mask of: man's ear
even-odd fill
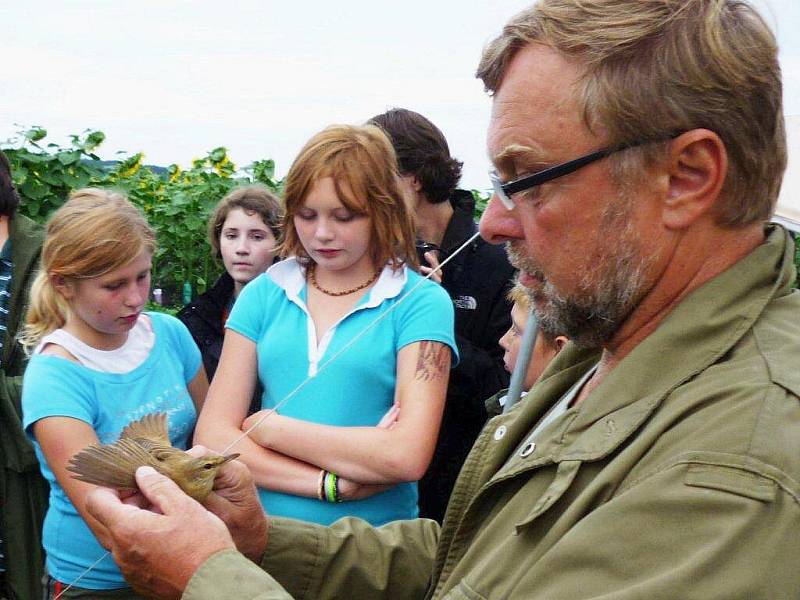
[[[62,295],[66,300],[70,300],[74,294],[74,289],[72,283],[65,278],[64,276],[56,274],[50,274],[49,277],[51,284],[58,293]]]
[[[678,136],[671,143],[667,167],[669,180],[667,194],[663,207],[662,216],[665,226],[671,229],[685,229],[702,217],[711,213],[719,199],[728,169],[728,161],[726,149],[720,137],[712,131],[705,129],[694,129]]]
[[[555,349],[557,355],[561,351],[568,341],[569,341],[567,337],[562,335],[558,335],[555,339]]]

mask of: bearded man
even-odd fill
[[[233,536],[225,538],[221,522],[154,473],[139,473],[143,491],[161,507],[162,515],[123,506],[112,492],[97,490],[89,510],[112,529],[114,555],[135,584],[148,592],[187,598],[426,598],[430,599],[727,598],[796,598],[800,590],[800,370],[800,296],[792,290],[794,244],[785,230],[769,224],[787,160],[775,39],[758,14],[743,0],[542,0],[513,19],[485,51],[478,72],[494,99],[487,147],[496,166],[495,193],[480,225],[487,240],[507,244],[542,325],[572,339],[521,403],[486,424],[461,472],[441,531],[433,521],[402,521],[375,530],[358,520],[344,520],[326,528],[258,516],[239,499],[213,511],[224,516]],[[234,463],[225,474],[244,498],[247,477],[233,475]],[[244,535],[239,524],[245,514],[260,528]],[[233,550],[235,543],[257,564]]]

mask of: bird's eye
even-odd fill
[[[203,466],[203,467],[205,470],[209,470],[213,468],[213,465],[210,463],[205,463]]]

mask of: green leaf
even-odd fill
[[[48,162],[53,159],[46,155],[41,155],[29,152],[22,152],[17,155],[20,161],[21,162],[25,162],[33,164],[43,164]]]
[[[215,163],[222,162],[225,158],[228,150],[224,147],[219,147],[214,149],[210,152],[208,156],[211,161]]]
[[[24,137],[30,142],[34,143],[39,141],[47,136],[47,130],[41,127],[35,126],[28,130],[24,133]]]
[[[49,192],[49,187],[33,179],[29,179],[24,185],[22,185],[19,191],[23,197],[33,200],[41,200],[48,196]]]
[[[93,131],[88,134],[84,143],[83,147],[86,152],[90,152],[104,141],[106,136],[102,131]]]
[[[63,165],[68,165],[73,164],[79,161],[81,157],[80,152],[76,151],[69,151],[67,152],[58,152],[57,157],[58,161]]]

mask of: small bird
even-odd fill
[[[171,479],[187,494],[200,502],[204,501],[212,489],[216,473],[223,464],[238,457],[238,453],[224,456],[211,454],[197,459],[170,444],[168,433],[166,413],[152,413],[132,422],[123,429],[118,440],[111,444],[88,446],[73,456],[67,469],[75,474],[74,478],[84,482],[120,490],[136,490],[135,470],[141,466],[150,466]]]

